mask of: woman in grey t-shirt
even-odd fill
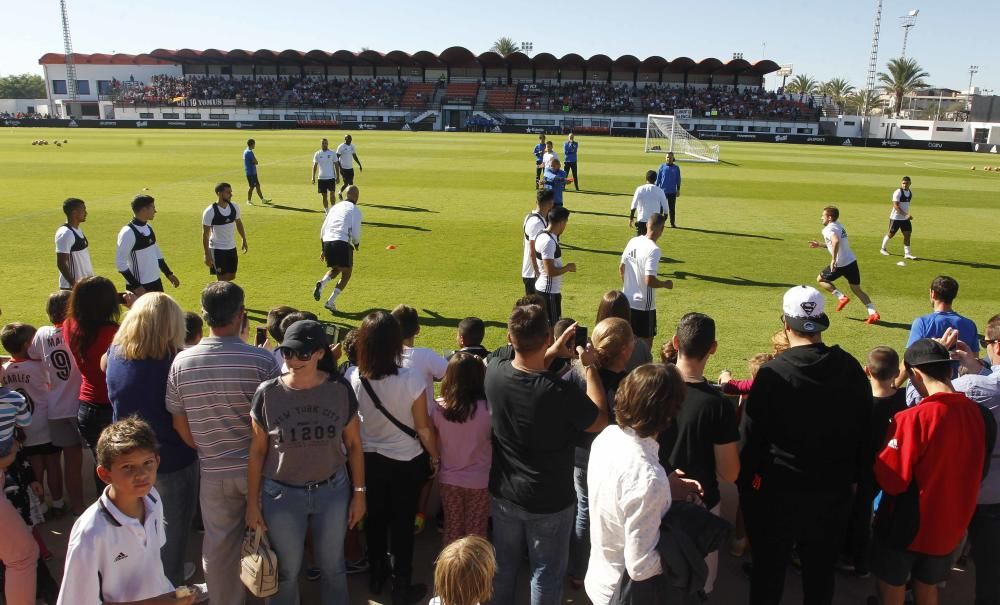
[[[280,377],[261,383],[254,396],[251,409],[253,439],[249,456],[246,522],[249,527],[264,526],[278,559],[279,591],[269,600],[273,605],[298,604],[300,600],[298,582],[307,528],[311,528],[317,563],[321,571],[321,602],[328,605],[349,603],[344,554],[344,540],[348,527],[354,527],[366,512],[364,462],[355,392],[336,371],[323,325],[315,321],[303,320],[290,325],[279,348],[289,371]]]

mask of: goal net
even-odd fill
[[[678,121],[685,115],[690,118],[690,110],[678,110],[674,115],[662,115],[648,114],[647,119],[645,145],[645,153],[655,152],[660,153],[673,152],[678,161],[719,162],[719,146],[715,144],[709,144],[699,139],[682,127]]]

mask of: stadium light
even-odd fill
[[[533,42],[529,41],[525,41],[520,43],[520,51],[525,54],[529,54],[533,52]]]
[[[901,24],[904,34],[903,39],[901,56],[905,58],[909,32],[916,24],[917,17],[919,13],[919,9],[915,9],[910,11],[905,15],[900,18]]]
[[[973,94],[973,90],[972,85],[974,75],[979,71],[979,65],[971,65],[969,68],[969,75],[970,73],[968,92],[969,95]]]

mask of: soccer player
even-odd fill
[[[646,172],[646,185],[641,185],[635,190],[630,209],[629,222],[630,227],[635,226],[637,236],[645,235],[647,231],[647,220],[654,214],[664,215],[667,207],[667,199],[662,189],[655,184],[658,176],[656,171],[650,170]]]
[[[324,286],[339,274],[341,277],[324,306],[329,311],[336,312],[335,300],[346,287],[352,275],[353,259],[353,252],[359,250],[362,218],[361,212],[356,206],[359,196],[359,190],[357,186],[352,185],[347,188],[345,200],[335,205],[328,211],[321,229],[321,242],[322,248],[321,259],[326,261],[328,269],[324,276],[316,283],[313,296],[316,301],[320,300]]]
[[[546,138],[544,134],[538,136],[539,142],[533,149],[533,153],[535,157],[536,173],[536,189],[540,187],[542,183],[541,178],[544,167],[543,164],[543,156],[546,151]]]
[[[317,184],[317,168],[319,175],[318,191],[322,196],[322,200],[324,212],[328,209],[328,192],[332,192],[335,188],[337,180],[337,174],[335,169],[337,156],[336,153],[330,150],[328,144],[328,139],[324,138],[321,141],[321,149],[314,154],[314,161],[312,167],[312,184]]]
[[[546,141],[546,146],[544,154],[542,159],[543,171],[551,167],[553,160],[559,160],[558,156],[554,150],[554,144],[552,140]]]
[[[868,316],[864,323],[875,324],[880,318],[870,298],[861,288],[861,281],[857,258],[850,247],[846,231],[839,222],[839,209],[830,205],[823,209],[821,218],[823,226],[822,234],[827,248],[832,256],[829,267],[824,268],[817,277],[819,286],[839,299],[836,311],[841,311],[850,301],[849,297],[835,287],[833,282],[840,277],[846,278],[851,289],[866,306]],[[818,248],[822,245],[814,240],[809,242],[810,248]]]
[[[574,134],[570,132],[566,141],[563,146],[564,156],[564,168],[568,174],[571,173],[574,185],[576,191],[579,191],[579,185],[577,171],[577,156],[579,143],[574,140]]]
[[[666,162],[660,166],[655,184],[662,189],[667,199],[670,223],[672,228],[676,228],[676,200],[680,193],[681,183],[681,172],[679,167],[674,163],[675,159],[673,151],[666,154]]]
[[[563,191],[565,190],[567,173],[560,169],[560,160],[556,157],[552,157],[546,166],[544,172],[544,188],[553,192],[554,196],[553,200],[555,206],[563,207]],[[552,145],[550,140],[549,145]]]
[[[912,255],[910,245],[912,227],[911,224],[912,216],[909,211],[909,207],[912,200],[912,191],[910,190],[911,180],[909,176],[904,176],[899,189],[894,192],[892,198],[893,205],[890,215],[889,229],[882,241],[880,251],[882,255],[889,256],[887,245],[890,239],[899,231],[903,231],[904,245],[904,259],[916,260],[916,257]]]
[[[526,216],[523,223],[524,244],[522,266],[522,276],[526,296],[536,292],[535,283],[540,274],[539,264],[536,255],[536,238],[548,227],[547,216],[553,206],[554,194],[553,190],[538,190],[536,194],[536,209]]]
[[[343,178],[343,183],[338,194],[338,198],[342,200],[345,189],[354,185],[354,173],[352,160],[358,164],[359,171],[363,172],[363,168],[361,162],[356,153],[356,149],[352,142],[352,135],[346,135],[342,144],[337,147],[336,154],[338,161],[336,179]]]
[[[63,204],[63,211],[67,219],[66,223],[59,227],[55,233],[56,255],[56,262],[59,273],[59,289],[72,289],[73,285],[79,280],[94,274],[89,252],[89,243],[80,226],[87,219],[87,209],[84,201],[77,198],[67,198]]]
[[[149,222],[156,214],[155,201],[152,196],[139,194],[131,202],[134,219],[121,229],[117,237],[116,266],[125,279],[127,289],[138,296],[151,291],[164,291],[160,273],[164,274],[174,287],[179,287],[180,282],[166,263]]]
[[[621,257],[619,271],[623,284],[623,290],[630,304],[630,323],[635,336],[643,340],[651,347],[653,339],[656,334],[656,312],[655,289],[661,288],[672,289],[673,285],[672,280],[661,280],[657,277],[661,251],[656,242],[662,236],[665,225],[665,217],[660,213],[654,213],[647,218],[648,229],[644,229],[644,233],[632,238],[628,243]]]
[[[252,204],[252,195],[255,189],[260,199],[264,203],[269,203],[270,199],[265,199],[262,193],[257,172],[257,168],[258,162],[254,154],[255,143],[255,139],[248,139],[247,144],[247,148],[244,150],[243,157],[245,172],[249,187],[247,195],[248,199],[248,204]]]
[[[535,244],[535,256],[539,266],[539,274],[535,285],[537,293],[545,297],[550,324],[554,325],[561,318],[561,284],[564,274],[570,272],[577,272],[575,263],[563,264],[559,238],[567,226],[570,212],[563,207],[553,207],[548,214],[548,224],[545,230],[537,236]]]
[[[210,270],[210,274],[217,277],[219,281],[232,281],[235,277],[238,266],[238,259],[234,231],[238,231],[242,240],[242,252],[246,254],[248,247],[246,235],[239,208],[236,204],[231,202],[232,192],[230,183],[223,182],[216,185],[215,190],[217,201],[206,208],[202,215],[204,260]]]

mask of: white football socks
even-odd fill
[[[886,250],[887,246],[888,243],[890,239],[888,235],[884,236],[882,241],[881,248],[882,250]]]
[[[335,288],[332,293],[327,302],[328,304],[334,302],[341,292],[340,288]]]
[[[331,279],[329,275],[328,274],[324,274],[324,275],[319,281],[319,283],[323,286],[325,286]]]
[[[866,305],[867,311],[869,316],[877,314],[877,312],[873,303],[870,303]]]
[[[904,255],[911,255],[911,247],[907,245],[908,246],[904,246]]]
[[[846,296],[838,289],[833,290],[833,295],[839,299],[839,298],[843,298]]]

